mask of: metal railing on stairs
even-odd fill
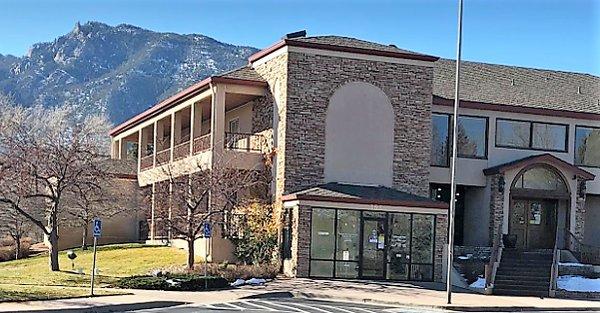
[[[499,223],[495,239],[493,243],[492,251],[489,262],[485,266],[485,294],[492,294],[496,274],[501,260],[503,248],[502,231],[502,223]]]

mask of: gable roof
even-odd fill
[[[461,65],[461,100],[481,103],[514,106],[512,107],[600,114],[600,77],[585,74],[511,66],[463,61]],[[455,77],[455,60],[439,59],[435,64],[434,70],[433,95],[443,99],[454,99]],[[443,101],[434,101],[435,104],[444,104]]]
[[[546,154],[535,155],[519,159],[509,162],[485,169],[483,171],[486,176],[503,173],[511,169],[520,168],[535,164],[548,164],[560,168],[565,169],[582,178],[588,180],[595,180],[595,175],[581,168],[571,164],[549,153],[544,153]]]
[[[358,185],[332,182],[311,187],[281,197],[283,201],[304,200],[309,200],[331,202],[338,202],[364,204],[375,204],[384,205],[448,209],[448,204],[442,202],[400,191],[392,188],[381,186]]]
[[[398,48],[392,45],[386,45],[348,37],[327,35],[329,36],[296,37],[298,38],[284,38],[273,45],[250,56],[248,60],[251,63],[264,57],[285,46],[291,46],[343,52],[372,55],[433,62],[440,58],[432,56]]]

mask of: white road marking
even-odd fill
[[[272,307],[267,306],[258,304],[251,300],[243,300],[241,302],[250,306],[257,307],[255,308],[264,310],[273,311],[277,311],[277,310],[272,308]]]
[[[222,305],[226,305],[232,307],[230,308],[236,309],[242,311],[246,310],[246,309],[242,307],[229,302],[226,302],[222,303]]]
[[[377,313],[376,311],[372,311],[370,310],[358,307],[351,307],[352,309],[357,310],[364,312],[371,313]]]
[[[287,305],[283,305],[278,303],[261,300],[257,300],[256,302],[259,302],[265,304],[269,304],[277,307],[281,307],[289,311],[290,309],[295,310],[295,312],[307,313],[311,313],[309,311],[305,311],[299,308],[293,307],[291,307]]]
[[[290,302],[290,304],[294,304],[293,305],[302,307],[315,310],[326,313],[336,313],[334,312],[325,310],[315,306],[304,305],[304,304]]]

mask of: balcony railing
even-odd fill
[[[207,134],[196,138],[194,138],[193,145],[193,153],[196,154],[210,149],[210,134]]]
[[[151,155],[145,156],[141,158],[140,163],[140,170],[144,170],[152,167],[153,165],[154,159],[152,153]]]
[[[259,134],[242,133],[226,132],[225,135],[225,148],[231,150],[243,151],[252,152],[262,152],[264,148],[265,144],[265,139],[263,135]]]
[[[189,156],[190,154],[190,144],[189,140],[175,146],[173,152],[173,159],[174,161],[183,159]]]
[[[167,148],[167,149],[157,152],[156,157],[156,163],[157,165],[161,165],[166,164],[170,162],[170,148]]]

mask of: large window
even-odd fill
[[[362,277],[368,277],[373,269],[377,269],[378,273],[386,274],[381,277],[393,280],[414,280],[429,281],[433,280],[434,262],[435,216],[426,214],[392,213],[373,211],[313,208],[312,215],[310,254],[310,276],[315,277],[360,278],[362,262]],[[377,238],[377,244],[382,243],[381,251],[387,258],[381,258],[381,262],[365,264],[366,260],[371,260],[367,254],[372,251],[367,247],[371,242],[370,232],[362,233],[362,228],[371,229],[366,225],[370,222],[382,223],[381,229],[383,241]]]
[[[575,144],[575,164],[581,166],[600,167],[600,128],[596,128],[579,126],[576,127]]]
[[[459,116],[458,135],[458,156],[464,158],[487,158],[487,135],[488,123],[486,118],[469,116]],[[431,158],[431,165],[445,167],[449,166],[449,161],[452,148],[451,136],[453,127],[451,115],[443,114],[433,114],[432,119],[432,135]]]
[[[566,125],[523,121],[498,119],[496,123],[496,146],[501,147],[541,150],[567,152],[568,126]]]
[[[449,115],[441,114],[432,114],[432,133],[431,156],[431,165],[438,166],[449,166],[449,134],[450,132]]]

